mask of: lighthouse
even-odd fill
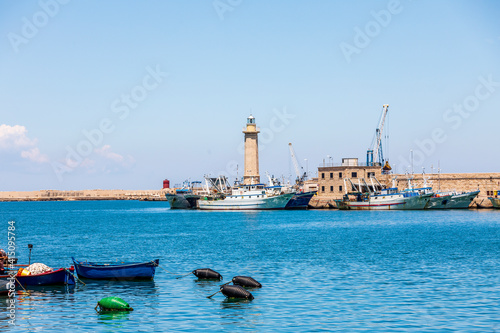
[[[256,184],[260,183],[259,167],[258,152],[258,136],[259,130],[256,126],[255,119],[251,114],[247,119],[246,128],[242,131],[245,135],[245,148],[244,171],[244,184],[248,185],[252,184]]]

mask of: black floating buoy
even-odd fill
[[[200,279],[204,279],[221,280],[223,279],[222,275],[215,271],[209,268],[204,268],[202,269],[197,269],[192,272],[194,275]]]
[[[242,287],[237,285],[224,285],[222,286],[221,286],[220,290],[226,297],[231,298],[245,299],[250,300],[254,299],[253,295]]]
[[[243,287],[254,288],[260,288],[262,287],[261,283],[260,283],[251,277],[245,276],[236,276],[234,277],[233,277],[232,281],[234,285],[238,285]]]

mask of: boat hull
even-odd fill
[[[450,201],[452,196],[450,195],[445,195],[447,196],[436,197],[432,197],[429,201],[425,208],[426,209],[446,209],[448,204]]]
[[[439,205],[435,207],[429,207],[429,209],[468,209],[474,199],[478,195],[480,191],[475,191],[473,192],[466,193],[462,194],[452,195],[448,202],[444,205]]]
[[[155,270],[159,263],[159,259],[149,262],[141,263],[119,264],[99,264],[95,263],[78,261],[72,258],[78,276],[86,279],[119,280],[132,280],[137,279],[150,280],[154,278]]]
[[[171,210],[172,209],[193,209],[197,208],[197,202],[200,198],[200,196],[192,194],[187,195],[181,194],[165,194],[166,198],[170,205]]]
[[[315,191],[311,191],[313,192],[300,193],[296,193],[290,200],[285,207],[285,209],[307,209],[310,201],[312,198],[316,193]]]
[[[23,286],[33,286],[56,285],[75,285],[75,279],[73,275],[74,269],[72,268],[66,269],[61,267],[60,269],[53,271],[45,273],[33,275],[21,276],[16,276],[17,281],[16,282],[17,285],[21,284]],[[5,276],[1,276],[2,279],[6,279],[11,276],[7,275]]]
[[[223,199],[213,200],[204,200],[202,199],[198,201],[198,206],[200,210],[273,210],[284,209],[289,201],[294,195],[294,193],[279,195],[270,197],[254,198],[235,196],[229,196]]]
[[[500,199],[498,198],[489,198],[492,203],[493,207],[494,208],[495,208],[499,209],[500,207]]]

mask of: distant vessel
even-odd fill
[[[266,172],[269,182],[269,186],[265,188],[269,192],[277,192],[278,195],[280,192],[287,193],[294,193],[294,196],[290,200],[284,209],[294,210],[292,209],[307,209],[312,198],[316,193],[316,191],[303,192],[303,179],[294,186],[288,185],[282,185],[278,179],[270,176],[269,173]]]
[[[174,194],[166,193],[165,196],[170,205],[170,209],[193,209],[197,208],[197,202],[201,196],[194,194],[192,189],[194,184],[199,182],[188,183],[190,182],[186,180],[183,184],[182,188],[176,190]]]
[[[405,193],[398,192],[397,188],[390,188],[388,189],[384,189],[376,193],[358,193],[353,200],[347,193],[342,200],[336,200],[337,207],[342,210],[423,210],[432,195],[433,194],[426,194],[410,196],[405,196]]]
[[[342,210],[423,210],[434,193],[427,193],[421,189],[412,189],[401,192],[395,187],[389,188],[385,188],[374,178],[370,178],[371,185],[368,185],[364,179],[360,179],[358,185],[353,184],[350,179],[345,179],[344,182],[350,181],[353,192],[345,194],[343,200],[335,200],[338,208]]]
[[[426,206],[425,209],[464,209],[469,208],[470,204],[479,193],[481,191],[465,192],[458,193],[456,192],[444,192],[432,193],[433,191],[432,188],[427,186],[428,179],[423,173],[422,175],[424,182],[424,187],[415,189],[412,188],[412,178],[407,174],[408,186],[409,190],[406,190],[402,192],[411,191],[416,191],[424,193],[429,193],[433,194]]]
[[[284,209],[290,200],[294,195],[294,193],[290,193],[277,195],[269,194],[264,184],[256,184],[252,185],[240,185],[233,187],[231,195],[226,196],[202,197],[198,202],[198,208],[201,210],[265,210]]]
[[[464,192],[460,193],[454,192],[445,192],[437,193],[435,202],[438,201],[433,205],[428,205],[427,209],[467,209],[480,192],[481,191],[475,191],[471,192]]]
[[[295,193],[288,203],[285,207],[285,209],[307,209],[310,201],[312,198],[316,193],[316,191],[311,191],[309,192],[299,193]]]
[[[166,198],[170,205],[170,209],[195,209],[197,201],[200,199],[200,196],[193,193],[189,190],[178,189],[180,190],[176,190],[176,194],[168,194],[170,193],[165,194]]]
[[[494,193],[493,192],[494,197],[489,197],[488,199],[492,202],[493,208],[500,208],[500,198],[498,198],[500,194],[500,191],[493,191]]]

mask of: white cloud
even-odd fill
[[[21,151],[21,157],[25,158],[31,161],[38,163],[44,163],[49,162],[49,160],[47,156],[43,154],[40,153],[39,148],[36,147],[29,150],[25,150]]]
[[[99,155],[105,158],[106,159],[116,163],[123,167],[127,167],[134,163],[135,161],[132,156],[127,156],[125,157],[119,154],[112,151],[110,145],[104,145],[104,146],[100,148],[96,148],[94,151]]]
[[[23,126],[17,125],[11,126],[3,124],[0,127],[0,150],[17,150],[21,148],[32,147],[36,145],[37,140],[28,138],[27,133],[27,129]]]
[[[25,126],[17,125],[12,126],[4,124],[0,124],[0,152],[4,152],[18,154],[23,158],[36,163],[46,163],[50,161],[47,155],[41,153],[37,145],[37,139],[30,139],[27,134],[27,130]]]

